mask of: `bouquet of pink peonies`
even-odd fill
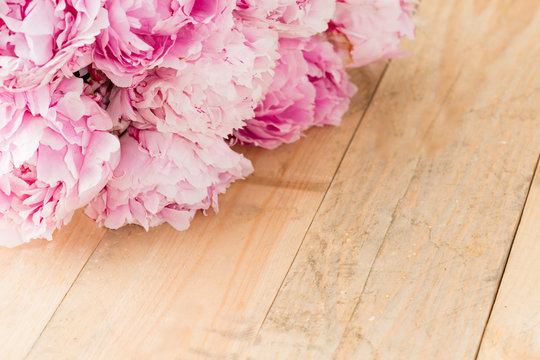
[[[270,149],[299,139],[304,131],[314,125],[339,124],[355,88],[344,69],[400,56],[400,37],[413,37],[414,27],[411,17],[415,0],[6,0],[0,2],[0,246],[15,246],[34,238],[51,238],[54,230],[69,222],[76,208],[86,207],[86,213],[101,225],[115,229],[127,224],[138,224],[147,229],[165,222],[180,230],[186,229],[197,210],[217,209],[217,197],[234,181],[248,176],[253,170],[250,161],[231,149],[230,144],[255,145]]]

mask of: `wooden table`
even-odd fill
[[[196,217],[190,230],[180,233],[165,225],[146,232],[135,226],[112,232],[98,228],[80,212],[68,227],[56,233],[54,242],[36,241],[15,249],[0,249],[0,359],[474,359],[540,359],[540,175],[534,176],[540,151],[540,4],[535,0],[450,1],[434,0],[421,2],[417,18],[417,41],[404,43],[411,57],[352,71],[360,89],[341,128],[313,129],[305,139],[272,152],[256,149],[241,150],[253,161],[257,172],[247,180],[234,184],[220,202],[220,214]]]

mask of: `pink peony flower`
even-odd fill
[[[119,143],[117,138],[106,131],[112,127],[112,121],[105,111],[83,93],[83,80],[75,78],[54,81],[50,86],[44,86],[35,91],[15,93],[0,92],[0,245],[13,246],[34,238],[51,238],[52,232],[68,222],[76,209],[86,205],[104,187],[119,159]]]
[[[133,121],[132,126],[142,129],[156,129],[163,132],[172,132],[194,141],[198,139],[200,134],[227,137],[233,130],[244,126],[244,120],[253,116],[253,109],[262,97],[272,80],[273,70],[277,56],[277,34],[271,30],[252,26],[246,22],[237,21],[230,24],[231,29],[216,34],[203,43],[201,56],[179,62],[175,68],[162,67],[151,71],[146,78],[135,87],[130,89],[114,89],[108,111],[114,119]]]
[[[211,206],[218,211],[217,194],[224,193],[231,182],[245,177],[253,171],[250,161],[230,149],[223,139],[215,137],[200,137],[199,142],[192,142],[178,135],[149,130],[140,130],[130,127],[121,138],[122,157],[113,177],[99,196],[92,201],[87,209],[87,214],[101,225],[115,229],[128,224],[139,224],[146,229],[167,222],[178,230],[185,230],[198,209],[206,210]]]
[[[344,67],[361,65],[402,55],[399,47],[401,37],[414,37],[414,25],[411,19],[415,0],[0,0],[0,246],[15,246],[34,238],[51,238],[53,231],[69,222],[75,210],[85,206],[87,214],[100,224],[113,229],[132,223],[148,228],[167,222],[180,231],[186,229],[197,210],[218,209],[218,196],[234,181],[245,177],[253,171],[250,161],[230,148],[228,142],[272,148],[298,140],[309,127],[339,124],[356,89],[349,79]]]
[[[28,90],[50,82],[60,71],[69,76],[74,72],[91,62],[91,49],[97,34],[108,25],[106,11],[102,8],[100,0],[90,1],[64,0],[0,0],[0,86],[11,91],[18,90]]]
[[[281,39],[279,49],[281,57],[276,68],[273,82],[268,92],[255,110],[255,117],[246,121],[246,126],[234,133],[235,139],[244,145],[255,145],[271,149],[275,148],[283,143],[290,143],[299,139],[304,131],[312,126],[328,124],[337,125],[348,107],[350,98],[356,90],[355,86],[349,82],[348,77],[343,68],[342,61],[331,45],[321,37],[314,37],[310,39]]]
[[[237,12],[245,18],[258,20],[264,22],[273,29],[278,30],[281,37],[307,37],[326,31],[329,22],[333,15],[335,10],[336,0],[237,0]]]
[[[303,55],[308,64],[308,78],[315,88],[316,93],[315,97],[314,120],[313,125],[339,125],[343,116],[348,109],[351,97],[356,93],[357,89],[355,85],[349,81],[349,77],[342,65],[341,59],[332,44],[320,37],[312,37],[303,50]]]
[[[414,0],[338,0],[335,14],[330,24],[329,37],[344,50],[346,63],[353,67],[359,67],[375,61],[384,60],[405,55],[400,49],[400,39],[405,36],[413,39],[415,27],[412,21],[413,6],[418,1]]]
[[[137,84],[145,75],[146,71],[163,63],[174,47],[178,48],[179,53],[171,57],[184,56],[199,49],[205,30],[193,27],[197,24],[204,24],[219,20],[220,16],[231,17],[233,2],[229,0],[106,0],[105,7],[108,11],[110,26],[97,37],[94,59],[97,67],[104,72],[117,86],[128,87]]]

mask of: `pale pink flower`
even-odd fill
[[[131,127],[120,137],[122,157],[113,177],[99,196],[92,201],[86,211],[89,216],[108,228],[116,229],[127,224],[138,224],[146,229],[167,222],[178,230],[188,229],[190,221],[198,209],[206,210],[211,207],[218,211],[218,194],[223,193],[232,182],[245,177],[253,171],[250,161],[230,149],[223,139],[216,137],[201,137],[197,143],[177,135],[150,130],[139,130]]]
[[[338,0],[335,14],[330,24],[328,35],[336,45],[341,47],[345,56],[345,61],[348,66],[355,67],[363,66],[372,62],[401,56],[405,54],[400,48],[401,38],[405,36],[413,39],[415,27],[411,18],[416,0]]]
[[[343,67],[341,59],[330,44],[321,37],[314,37],[309,39],[281,39],[279,49],[281,57],[276,68],[273,82],[268,92],[255,110],[255,117],[246,121],[246,126],[235,132],[235,140],[244,145],[255,145],[272,149],[284,143],[290,143],[299,139],[305,130],[315,125],[320,126],[326,124],[338,125],[342,116],[348,107],[350,98],[356,90],[355,86],[349,82],[348,76]]]
[[[145,76],[146,71],[163,63],[170,52],[175,52],[171,58],[197,51],[206,29],[198,29],[196,25],[219,21],[220,16],[231,17],[234,1],[228,0],[105,0],[105,7],[108,11],[110,27],[104,29],[97,39],[94,54],[94,60],[98,68],[106,73],[109,78],[118,86],[126,87],[133,86]]]
[[[92,47],[97,34],[108,25],[106,12],[102,7],[102,2],[98,0],[89,1],[67,0],[0,0],[0,86],[11,91],[32,89],[49,82],[61,71],[67,76],[90,63]]]
[[[14,93],[0,92],[0,245],[13,246],[34,238],[51,238],[53,231],[68,222],[75,210],[86,205],[104,187],[119,159],[119,143],[117,137],[107,132],[113,124],[108,114],[87,96],[83,94],[83,80],[75,78],[55,81],[34,91]]]
[[[113,90],[109,112],[114,119],[133,121],[132,125],[141,129],[155,129],[165,132],[172,132],[196,141],[200,134],[227,137],[235,129],[243,126],[244,120],[253,116],[253,109],[262,97],[272,80],[273,70],[277,56],[277,34],[269,29],[255,27],[246,22],[235,21],[229,31],[223,30],[202,43],[201,56],[182,60],[174,67],[162,67],[150,71],[147,77],[133,88]]]
[[[260,21],[278,31],[281,37],[308,37],[327,30],[327,25],[334,13],[336,0],[237,0],[237,12],[245,18]]]

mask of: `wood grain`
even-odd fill
[[[29,359],[74,359],[78,358],[107,359],[163,359],[228,358],[225,354],[233,353],[238,344],[252,339],[270,304],[331,181],[386,64],[375,65],[355,71],[354,78],[360,89],[342,127],[310,130],[308,137],[292,145],[270,152],[257,149],[245,150],[248,157],[254,160],[256,173],[245,181],[233,185],[220,201],[220,213],[209,217],[197,216],[190,230],[180,233],[167,226],[158,227],[146,233],[139,228],[131,227],[107,233],[31,352]]]
[[[392,63],[310,229],[295,261],[253,344],[245,348],[239,358],[263,359],[474,359],[499,282],[539,154],[540,116],[540,44],[536,40],[540,31],[540,9],[534,2],[484,1],[423,1],[419,13],[418,41],[408,45],[412,57]]]
[[[483,360],[489,360],[540,359],[540,291],[538,285],[540,281],[540,233],[539,229],[540,215],[540,175],[537,170],[527,201],[526,205],[504,274],[503,279],[482,342],[478,359]]]
[[[81,270],[105,232],[79,210],[74,217],[71,223],[61,231],[54,234],[54,241],[36,240],[16,248],[11,249],[0,247],[0,359],[21,359],[28,353]]]

